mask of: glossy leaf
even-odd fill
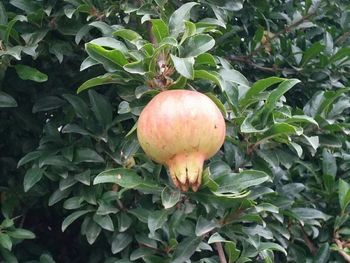
[[[193,70],[194,62],[194,58],[192,57],[184,58],[180,58],[173,55],[171,55],[171,58],[175,67],[176,71],[184,77],[189,79],[193,79],[194,77],[194,68]]]
[[[172,263],[181,263],[186,261],[187,260],[194,254],[202,239],[201,237],[187,237],[177,246],[172,256]]]
[[[199,4],[194,2],[189,2],[184,4],[179,8],[170,16],[169,20],[169,24],[170,34],[175,37],[177,37],[179,33],[183,30],[184,26],[184,22],[185,20],[189,20],[191,9],[195,6]]]
[[[44,82],[48,80],[48,76],[45,74],[36,69],[25,65],[17,64],[15,67],[17,73],[20,78],[24,80],[31,80],[37,82]]]
[[[8,94],[4,92],[0,91],[0,108],[9,107],[17,107],[17,103],[15,99],[13,97]]]
[[[181,54],[185,57],[195,57],[199,55],[203,54],[214,47],[215,43],[215,41],[211,36],[204,34],[197,34],[187,39],[184,43],[184,54]]]
[[[94,87],[102,85],[111,84],[120,84],[124,83],[123,77],[117,74],[113,73],[113,74],[108,73],[91,79],[90,79],[86,81],[81,85],[78,87],[77,92],[78,93],[91,88]]]
[[[45,171],[39,168],[30,168],[26,173],[24,177],[23,185],[24,189],[25,192],[29,191],[36,183],[40,181]]]
[[[151,20],[152,26],[152,33],[155,37],[158,43],[160,43],[164,38],[169,36],[169,31],[168,27],[165,22],[161,19],[153,19]]]
[[[81,211],[76,211],[71,214],[64,219],[62,223],[62,232],[64,232],[67,228],[70,225],[80,217],[92,211],[88,210],[79,210]]]

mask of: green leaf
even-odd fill
[[[345,181],[341,179],[339,179],[338,187],[339,189],[339,200],[340,206],[342,211],[346,211],[345,210],[348,206],[350,202],[350,184]]]
[[[88,90],[90,101],[92,106],[92,110],[94,113],[99,123],[105,127],[107,127],[112,121],[112,107],[110,103],[108,102],[104,96],[100,94],[93,90]]]
[[[182,36],[180,43],[181,46],[183,42],[188,38],[194,35],[195,35],[196,31],[196,25],[193,23],[189,21],[185,21],[185,31]]]
[[[97,61],[94,59],[90,57],[88,57],[84,60],[83,61],[80,67],[80,71],[82,71],[86,69],[95,65],[98,65],[99,63],[99,61]]]
[[[77,96],[70,94],[64,94],[63,97],[64,98],[71,104],[75,111],[77,115],[81,117],[82,118],[88,118],[89,114],[89,110],[87,105],[83,99]]]
[[[324,50],[325,46],[319,42],[315,42],[315,43],[311,45],[311,47],[306,50],[303,55],[302,61],[301,62],[301,66],[304,67],[310,60],[314,58],[318,55]]]
[[[153,211],[153,212],[149,214],[147,224],[148,222],[148,227],[150,231],[150,235],[153,236],[155,235],[155,231],[160,228],[167,222],[168,216],[168,210],[164,210],[166,209],[158,211]]]
[[[111,250],[113,254],[116,254],[122,251],[132,242],[132,238],[130,235],[130,234],[124,232],[118,234],[113,238],[111,246]]]
[[[146,66],[144,62],[144,61],[139,60],[141,61],[139,61],[128,63],[123,66],[124,70],[130,73],[135,74],[145,75],[147,72]]]
[[[109,231],[114,231],[114,226],[111,217],[108,215],[100,215],[96,214],[93,216],[93,220],[102,228]]]
[[[226,174],[217,179],[216,181],[219,185],[219,188],[214,192],[223,194],[226,193],[231,193],[238,194],[242,191],[250,187],[259,185],[271,179],[265,172],[256,170],[246,170],[237,174],[233,173]]]
[[[201,216],[199,216],[196,226],[195,231],[196,236],[202,236],[208,233],[214,229],[220,226],[218,222],[214,219],[210,220],[208,220]]]
[[[42,254],[40,257],[40,263],[56,263],[56,262],[52,257],[51,255],[47,254]]]
[[[164,38],[165,38],[169,36],[169,29],[166,23],[161,19],[152,19],[151,21],[152,25],[152,29],[151,27],[152,33],[159,44]]]
[[[172,207],[176,205],[179,201],[181,196],[181,192],[179,190],[175,190],[168,187],[165,187],[162,192],[161,195],[161,197],[162,203],[165,209],[171,208]]]
[[[85,233],[87,240],[90,245],[94,243],[100,234],[101,232],[101,227],[96,223],[92,220],[89,220],[89,221],[86,227],[86,233]]]
[[[102,47],[95,44],[89,43],[87,43],[85,47],[86,50],[90,57],[96,61],[97,61],[102,64],[107,71],[112,72],[117,71],[121,67],[128,63],[128,62],[124,55],[121,51],[117,50],[108,50]]]
[[[76,220],[80,217],[92,211],[93,210],[79,210],[81,211],[76,211],[71,214],[64,219],[62,223],[62,232],[64,232],[67,228],[70,225]]]
[[[342,94],[349,92],[350,90],[350,88],[341,88],[334,91],[326,91],[324,94],[324,98],[317,111],[317,113],[324,117],[325,117],[335,100],[336,100],[340,97],[344,95]]]
[[[120,37],[128,41],[132,42],[139,39],[142,39],[142,37],[136,32],[132,30],[126,29],[122,29],[115,31],[113,34],[113,36]]]
[[[277,123],[273,125],[264,133],[264,134],[262,139],[260,140],[270,139],[274,137],[279,136],[285,134],[290,134],[301,135],[303,131],[302,128],[293,126],[289,124],[285,123]]]
[[[104,160],[101,155],[100,155],[95,151],[91,149],[87,148],[79,148],[75,150],[74,161],[74,162],[79,163],[83,162],[98,163],[103,163],[104,161]]]
[[[345,58],[349,58],[350,56],[350,47],[343,47],[339,49],[330,59],[330,63],[333,63],[339,60],[341,60]]]
[[[10,237],[17,239],[33,239],[35,238],[35,234],[32,232],[28,230],[20,228],[16,228],[15,230],[7,232]]]
[[[324,148],[322,154],[323,159],[322,162],[322,168],[323,174],[328,175],[332,175],[330,176],[335,177],[337,172],[337,166],[335,157],[330,153],[328,149]]]
[[[72,197],[66,200],[65,201],[63,205],[64,208],[68,210],[77,209],[81,207],[82,206],[83,198],[80,196],[76,196]]]
[[[8,21],[8,18],[6,10],[3,3],[1,1],[0,3],[0,25],[6,25]]]
[[[130,260],[135,261],[139,259],[142,259],[147,256],[152,256],[150,255],[154,254],[154,250],[153,252],[152,249],[148,248],[141,248],[143,247],[139,248],[133,251],[130,256]],[[153,261],[151,262],[153,263]]]
[[[4,92],[0,91],[0,108],[7,107],[17,107],[17,103],[15,99],[11,96],[8,94]]]
[[[89,43],[104,47],[106,47],[120,51],[124,54],[126,54],[128,53],[128,49],[125,44],[120,41],[116,40],[115,38],[109,37],[100,37],[102,38],[97,38],[89,42]]]
[[[117,169],[113,169],[105,171],[99,174],[94,180],[93,184],[110,183],[118,184],[122,187],[130,189],[134,188],[140,185],[143,181],[141,177],[133,170],[132,169],[116,168]]]
[[[7,26],[5,34],[4,41],[6,44],[7,46],[9,43],[9,38],[12,32],[13,35],[14,31],[13,28],[15,24],[17,21],[26,22],[28,21],[27,17],[26,17],[22,15],[16,15],[7,25]],[[17,40],[18,40],[18,36],[17,37],[16,36]]]
[[[32,188],[36,183],[40,181],[45,171],[39,168],[32,168],[28,170],[27,170],[26,174],[25,174],[23,183],[24,191],[26,192]]]
[[[34,152],[30,152],[21,158],[18,163],[17,167],[19,167],[27,163],[37,159],[42,156],[43,153],[40,151],[32,151]]]
[[[184,89],[187,83],[187,78],[183,77],[184,76],[179,76],[175,82],[174,82],[170,85],[168,87],[169,90],[174,89]]]
[[[221,79],[219,74],[217,72],[204,70],[195,70],[194,73],[194,78],[197,79],[201,79],[208,80],[213,82],[218,86],[219,86],[222,91],[224,90],[224,86]]]
[[[318,123],[311,117],[304,115],[293,115],[293,116],[283,121],[286,123],[304,123],[302,122],[313,124],[317,126],[318,126]]]
[[[331,252],[330,248],[329,243],[323,243],[318,250],[316,255],[315,256],[313,260],[313,263],[325,263],[329,262],[330,252]]]
[[[300,83],[300,80],[296,79],[287,79],[289,80],[284,80],[283,82],[279,84],[277,88],[271,92],[267,99],[265,106],[265,108],[269,110],[270,112],[274,107],[275,109],[276,104],[279,100],[283,94],[284,94],[294,86],[299,83]]]
[[[0,246],[0,253],[2,254],[3,258],[4,259],[6,263],[18,263],[18,261],[16,257],[9,251],[5,249]]]
[[[255,32],[255,33],[252,40],[252,48],[255,49],[256,49],[258,45],[260,45],[262,39],[264,35],[264,29],[263,27],[259,25],[256,31]]]
[[[31,80],[37,82],[44,82],[48,80],[48,76],[45,74],[36,69],[25,65],[17,64],[15,67],[15,69],[19,77],[24,80]]]
[[[190,13],[192,8],[196,5],[198,5],[198,3],[193,2],[189,2],[180,6],[171,16],[169,20],[169,24],[170,34],[176,38],[179,34],[179,33],[183,31],[185,22],[185,20],[188,21],[190,17]]]
[[[202,34],[198,34],[189,38],[185,41],[183,45],[184,49],[184,54],[181,55],[184,57],[195,57],[206,52],[214,47],[215,43],[215,41],[210,35]]]
[[[215,243],[218,242],[226,242],[228,241],[219,234],[220,233],[215,232],[215,233],[211,235],[207,242],[209,244]]]
[[[32,111],[34,113],[53,110],[59,108],[65,104],[65,101],[55,96],[44,96],[39,99],[38,99],[33,106]]]
[[[220,76],[226,81],[232,82],[248,88],[249,87],[249,83],[245,76],[240,73],[239,71],[232,69],[223,69],[219,71]]]
[[[201,243],[202,239],[201,237],[186,237],[186,238],[182,240],[176,248],[172,256],[172,263],[182,263],[187,261],[195,252],[200,243]]]
[[[240,101],[239,100],[240,105],[245,106],[250,99],[252,99],[260,93],[262,92],[273,85],[281,82],[285,80],[286,79],[275,77],[270,77],[268,78],[259,80],[252,85],[248,90],[244,96]]]
[[[194,59],[193,57],[183,58],[175,57],[177,56],[170,54],[172,55],[170,55],[174,65],[176,71],[184,77],[188,79],[193,79],[194,77],[194,68],[193,70],[194,63]]]
[[[228,256],[228,261],[229,263],[236,262],[240,254],[240,249],[239,251],[236,247],[236,243],[235,243],[231,241],[227,241],[229,242],[225,242],[225,246],[224,247],[225,251]]]
[[[85,170],[84,172],[74,175],[74,179],[84,184],[89,186],[90,184],[90,182],[91,170],[89,169]]]
[[[270,242],[261,242],[258,247],[259,251],[270,250],[274,250],[284,253],[286,256],[287,254],[287,253],[285,249],[281,246],[278,244]]]
[[[58,188],[55,192],[53,192],[49,199],[48,204],[50,206],[52,206],[67,197],[68,197],[71,191],[69,188],[62,191]]]
[[[78,93],[91,88],[94,87],[102,85],[111,84],[123,84],[126,82],[125,81],[124,77],[118,74],[114,73],[109,73],[102,75],[88,80],[78,87],[77,92]]]
[[[75,124],[68,124],[64,126],[61,131],[63,133],[75,133],[83,135],[88,135],[88,136],[92,134],[86,130],[83,129],[79,126]]]
[[[331,217],[316,209],[310,208],[301,207],[299,208],[292,208],[291,210],[293,214],[297,216],[297,218],[303,221],[303,220],[318,219],[327,220]]]
[[[14,224],[14,223],[13,219],[5,218],[0,225],[0,229],[1,228],[3,229],[12,227]]]
[[[68,160],[62,156],[58,155],[45,156],[44,154],[43,158],[41,158],[39,163],[39,167],[48,166],[59,166],[63,167],[65,166],[69,166],[70,164],[69,160]]]
[[[118,228],[119,232],[123,232],[127,230],[131,226],[133,221],[132,220],[125,212],[123,212],[119,214],[121,216],[118,219]]]
[[[216,65],[216,61],[214,57],[210,54],[208,53],[204,53],[199,55],[195,58],[195,65],[204,65],[211,66],[215,67]]]
[[[14,6],[24,11],[28,14],[36,13],[40,8],[40,4],[36,2],[29,1],[23,0],[11,0],[10,3]]]
[[[12,247],[12,242],[10,238],[7,234],[0,232],[0,246],[1,246],[10,251],[11,251]]]
[[[216,105],[217,106],[224,116],[225,117],[227,116],[227,112],[225,107],[219,99],[212,93],[205,93],[205,95],[209,97]]]

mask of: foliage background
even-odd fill
[[[207,34],[216,40],[211,52],[219,69],[195,64],[195,69],[212,73],[188,82],[194,88],[210,94],[227,114],[228,135],[222,151],[206,163],[205,183],[198,193],[179,193],[174,191],[164,169],[147,159],[139,147],[132,129],[142,108],[154,94],[141,86],[144,75],[123,73],[122,78],[105,74],[109,67],[95,66],[81,71],[81,64],[92,51],[84,44],[101,37],[109,37],[122,26],[137,32],[146,39],[150,38],[148,22],[141,21],[161,17],[166,23],[173,12],[186,2],[175,1],[49,1],[4,0],[0,4],[0,189],[1,195],[0,260],[4,262],[191,262],[219,262],[217,246],[222,243],[228,262],[349,262],[349,210],[350,194],[349,175],[350,165],[349,114],[350,100],[348,95],[350,50],[350,4],[346,1],[241,1],[207,0],[192,8],[190,20],[201,28],[199,21],[206,18]],[[103,86],[76,94],[77,89],[86,81],[101,75],[91,83]],[[109,169],[119,169],[102,177],[107,183],[94,184],[97,175]],[[112,176],[118,172],[130,179],[125,181]],[[270,77],[284,77],[291,80],[284,80]]]

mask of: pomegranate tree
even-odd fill
[[[220,111],[213,101],[205,95],[196,91],[182,90],[168,90],[160,93],[151,100],[141,113],[138,123],[137,133],[140,144],[143,149],[150,158],[159,163],[167,166],[170,175],[174,184],[183,191],[187,191],[191,187],[193,191],[197,191],[201,183],[203,164],[205,160],[213,156],[220,148],[224,142],[225,134],[225,121]]]

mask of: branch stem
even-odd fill
[[[215,246],[219,256],[220,262],[221,263],[227,263],[227,262],[223,248],[221,242],[215,242]]]

